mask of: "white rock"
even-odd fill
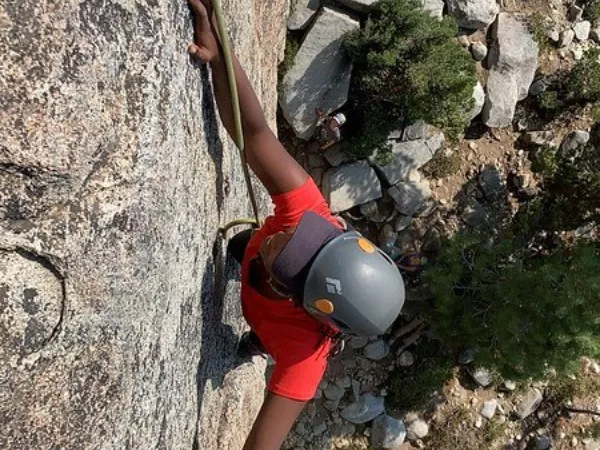
[[[569,29],[564,31],[561,34],[559,45],[560,48],[564,48],[568,47],[572,43],[575,36],[575,32],[573,30]]]
[[[443,12],[445,4],[443,0],[420,0],[422,4],[425,11],[429,12],[432,17],[437,18],[441,20],[443,17]]]
[[[493,29],[493,35],[497,44],[491,49],[488,61],[492,67],[487,84],[487,96],[483,111],[483,121],[492,128],[511,126],[517,102],[526,98],[531,84],[534,78],[538,63],[539,48],[525,24],[516,17],[506,13],[500,13]]]
[[[476,42],[471,45],[471,53],[473,57],[476,61],[482,61],[486,57],[488,53],[488,49],[486,45],[481,42]]]
[[[579,61],[583,58],[584,52],[583,48],[579,45],[575,45],[570,48],[571,54],[572,54],[575,61]]]
[[[398,365],[402,367],[408,367],[413,365],[414,363],[414,356],[411,352],[407,351],[403,351],[399,356],[397,360]]]
[[[448,13],[456,19],[460,27],[471,29],[482,29],[493,23],[500,9],[496,0],[448,0]]]
[[[511,392],[515,390],[517,386],[516,382],[515,382],[511,380],[505,380],[502,385],[502,388],[507,391]]]
[[[378,361],[388,356],[390,350],[389,345],[385,342],[380,339],[370,343],[363,349],[363,353],[365,357],[369,359],[374,361]]]
[[[582,21],[577,23],[573,26],[573,30],[576,38],[580,41],[584,41],[588,40],[590,35],[591,29],[591,23],[588,21]]]
[[[494,415],[496,411],[498,404],[497,400],[493,399],[485,402],[480,412],[481,415],[487,419],[491,419]]]
[[[410,182],[400,182],[388,189],[388,193],[392,198],[396,204],[396,208],[401,214],[410,216],[416,213],[431,196],[431,191],[429,183],[420,183]]]
[[[404,442],[407,433],[406,428],[403,422],[387,415],[384,414],[374,419],[371,431],[371,443],[374,448],[391,449],[397,448]]]
[[[295,0],[294,8],[288,19],[287,25],[289,30],[297,30],[304,29],[317,12],[320,6],[320,0]]]
[[[407,430],[407,438],[412,441],[417,441],[415,440],[421,439],[427,436],[429,431],[429,426],[424,420],[418,419],[409,424]]]
[[[352,403],[342,410],[340,414],[342,418],[343,418],[349,422],[356,424],[361,424],[372,420],[384,412],[384,402],[383,398],[375,396],[367,392],[360,401]]]
[[[521,419],[524,419],[529,416],[537,410],[543,399],[542,393],[537,389],[533,388],[526,393],[524,398],[518,406],[517,405],[516,412],[517,416]]]
[[[483,368],[478,368],[471,372],[472,377],[480,386],[485,387],[489,386],[493,380],[491,372],[487,369]]]
[[[469,114],[469,120],[473,120],[476,117],[482,112],[485,102],[485,91],[481,83],[478,81],[474,88],[473,93],[474,105]]]
[[[347,100],[352,67],[351,63],[341,48],[343,36],[348,32],[358,28],[360,23],[352,17],[338,10],[328,7],[323,9],[308,32],[295,58],[294,63],[283,79],[280,103],[284,116],[299,138],[308,139],[313,135],[316,123],[315,108],[321,108],[328,113],[341,107]]]
[[[372,167],[365,161],[355,163],[328,170],[323,177],[323,191],[325,196],[328,200],[331,208],[334,213],[347,210],[355,206],[380,198],[382,194],[380,182]]]

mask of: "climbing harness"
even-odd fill
[[[240,225],[251,225],[255,228],[261,227],[261,222],[257,203],[245,154],[245,148],[238,92],[231,50],[222,10],[220,0],[213,0],[213,6],[217,22],[217,27],[221,42],[231,96],[232,108],[234,118],[235,136],[235,142],[239,150],[243,169],[244,177],[250,200],[253,212],[254,219],[241,219],[232,221],[218,230],[225,235],[230,228]]]

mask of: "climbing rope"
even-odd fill
[[[218,33],[220,37],[230,90],[235,131],[235,142],[239,150],[243,169],[244,177],[250,200],[253,212],[254,219],[243,219],[232,221],[219,230],[224,234],[234,226],[245,224],[250,224],[254,227],[260,227],[261,222],[257,203],[245,154],[245,147],[239,98],[232,56],[226,27],[220,0],[213,0],[213,6],[217,22]]]

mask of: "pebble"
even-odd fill
[[[569,29],[562,32],[561,35],[559,45],[560,48],[564,48],[568,47],[572,43],[575,36],[575,32],[573,30]]]
[[[374,396],[373,394],[368,393],[363,396],[362,400],[352,403],[342,410],[340,416],[351,423],[358,424],[369,422],[384,412],[384,402],[383,398]]]
[[[343,397],[345,392],[344,388],[336,384],[331,384],[324,390],[324,394],[327,399],[334,401],[339,401]]]
[[[535,450],[547,450],[551,447],[552,442],[551,438],[547,436],[538,436],[536,439],[535,446]]]
[[[468,47],[470,46],[470,42],[468,36],[463,34],[461,35],[459,35],[457,39],[460,45],[464,47]]]
[[[350,377],[348,376],[343,376],[345,377],[340,377],[336,378],[335,383],[335,384],[344,389],[350,388],[352,382]]]
[[[472,141],[468,144],[469,149],[474,150],[474,152],[478,148],[476,143]]]
[[[529,89],[529,94],[533,96],[538,96],[540,95],[547,90],[547,86],[544,80],[540,79],[539,79],[532,83],[532,84]]]
[[[543,399],[542,393],[537,389],[533,388],[526,393],[524,398],[518,406],[517,405],[516,412],[517,416],[521,419],[524,419],[534,413],[541,403]]]
[[[340,399],[335,399],[337,400],[328,400],[323,403],[324,408],[331,412],[332,412],[336,411],[339,407],[340,403]]]
[[[355,403],[356,402],[358,402],[360,397],[360,393],[361,387],[360,382],[354,379],[352,379],[351,383],[352,391]]]
[[[473,57],[476,61],[481,61],[486,58],[486,57],[488,53],[488,49],[486,45],[481,42],[476,42],[471,45],[471,53]]]
[[[341,362],[342,366],[347,369],[355,369],[357,366],[356,360],[348,358],[347,359],[343,359]]]
[[[504,382],[503,380],[502,388],[507,391],[511,392],[515,390],[517,386],[516,382],[515,382],[511,380],[505,380]]]
[[[313,433],[316,435],[320,435],[324,433],[327,429],[327,425],[324,421],[313,428]]]
[[[397,360],[398,365],[402,367],[408,367],[413,365],[414,363],[414,355],[409,351],[403,351],[399,356]]]
[[[485,402],[481,410],[480,414],[487,419],[491,419],[494,415],[496,411],[498,404],[497,400],[493,399]]]
[[[380,339],[370,343],[364,347],[363,352],[364,356],[369,359],[374,361],[378,361],[388,356],[389,352],[389,345]]]
[[[485,387],[489,386],[493,380],[492,375],[490,371],[484,368],[478,368],[471,372],[472,377],[480,386]]]
[[[421,419],[417,419],[409,424],[407,431],[407,438],[412,441],[415,441],[423,438],[427,436],[429,431],[428,423]]]
[[[477,417],[475,421],[474,426],[479,429],[480,428],[482,427],[483,423],[483,421],[481,417]]]
[[[575,46],[571,48],[571,52],[573,56],[573,58],[577,61],[581,60],[583,57],[584,52],[581,46]]]
[[[362,337],[354,336],[356,337],[352,337],[348,342],[348,345],[353,349],[360,349],[366,346],[369,341],[370,340],[366,337]]]

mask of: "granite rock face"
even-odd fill
[[[3,425],[0,449],[55,448],[67,449],[169,448],[240,449],[263,399],[264,363],[240,364],[235,357],[237,339],[246,326],[240,311],[238,269],[226,259],[217,227],[234,218],[249,216],[250,210],[238,153],[219,122],[207,68],[192,62],[185,51],[192,37],[191,17],[186,2],[138,0],[51,2],[24,0],[0,5],[0,136],[0,415]],[[287,5],[285,1],[261,2],[243,0],[223,2],[234,44],[271,121],[275,125],[277,66],[283,52]],[[261,208],[266,212],[267,196],[259,189]]]

